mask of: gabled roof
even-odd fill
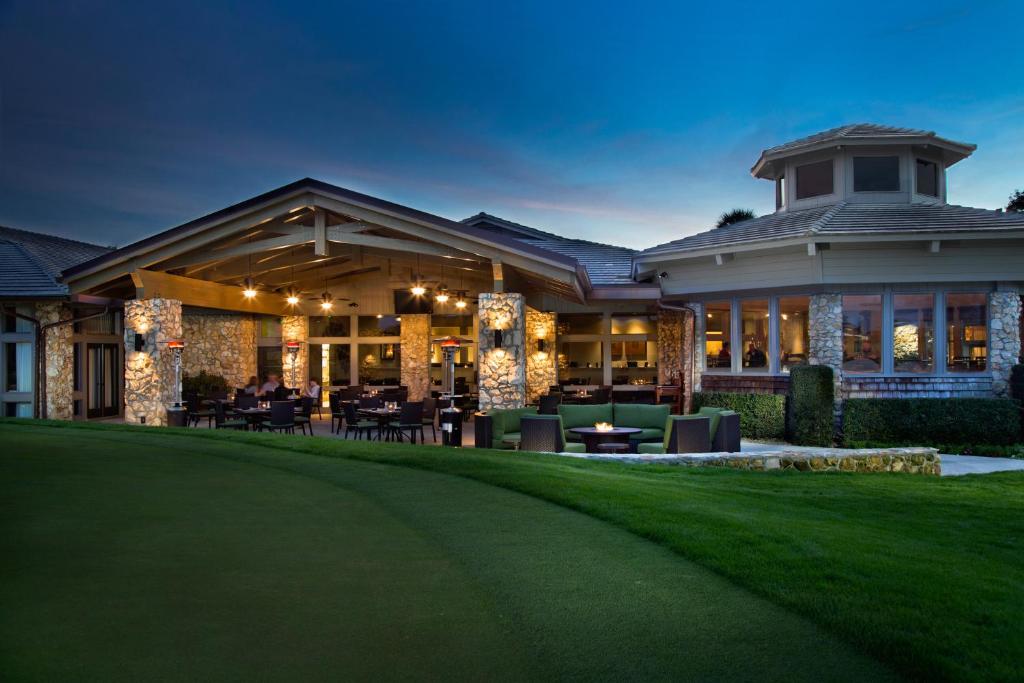
[[[631,273],[632,269],[632,258],[638,251],[629,248],[569,238],[517,223],[489,214],[481,212],[461,222],[498,234],[510,236],[519,241],[552,252],[573,258],[586,268],[590,280],[593,285],[633,284]]]
[[[54,297],[66,295],[68,290],[58,279],[63,269],[108,252],[109,248],[55,236],[0,226],[0,297],[19,298]]]
[[[916,233],[1024,231],[1024,214],[950,205],[840,203],[835,205],[792,211],[778,212],[693,235],[644,250],[637,256],[643,257],[721,249],[747,244],[806,237],[821,236]]]
[[[964,158],[976,149],[976,145],[943,138],[932,131],[867,123],[856,123],[837,127],[765,149],[750,171],[755,177],[767,177],[764,172],[767,164],[774,160],[835,145],[854,144],[907,144],[932,145],[943,149],[946,153],[946,164],[950,165]]]

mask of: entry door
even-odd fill
[[[120,405],[119,380],[121,372],[120,355],[120,344],[97,344],[89,343],[87,347],[87,385],[87,418],[114,416],[118,414]]]

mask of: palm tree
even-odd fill
[[[1024,212],[1024,191],[1017,190],[1009,197],[1009,202],[1005,209],[1009,212]]]
[[[753,210],[748,209],[738,208],[724,213],[719,217],[717,222],[716,227],[722,227],[736,223],[752,219],[757,217]]]

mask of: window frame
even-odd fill
[[[795,177],[794,190],[794,199],[797,201],[814,200],[819,198],[832,196],[836,194],[836,157],[829,157],[829,158],[816,161],[812,161],[797,165],[793,168]],[[823,166],[829,163],[831,172],[831,188],[829,192],[801,196],[801,188],[800,169],[815,166]]]
[[[938,162],[917,156],[914,156],[914,194],[935,199],[941,198],[941,182]],[[935,194],[920,191],[920,171],[919,164],[930,164],[934,170]]]
[[[863,154],[851,155],[850,167],[852,179],[851,185],[853,193],[864,194],[880,194],[897,193],[902,191],[903,184],[902,172],[903,158],[899,155],[878,153],[880,154]],[[896,161],[896,187],[893,189],[857,189],[857,163],[858,159],[891,159]]]

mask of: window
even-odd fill
[[[627,314],[629,313],[611,315],[611,364],[613,385],[648,385],[657,383],[657,316],[645,313]],[[624,335],[630,335],[627,339]]]
[[[833,194],[833,159],[823,161],[804,165],[796,167],[796,199],[803,199],[818,196]]]
[[[919,194],[938,197],[939,193],[938,188],[939,183],[938,174],[938,167],[936,163],[920,159],[916,159],[916,192]]]
[[[899,157],[893,156],[872,156],[868,157],[854,157],[854,192],[875,192],[896,191],[900,190],[899,173]]]
[[[33,392],[33,362],[32,343],[28,342],[4,343],[6,357],[5,361],[6,375],[4,382],[4,391],[13,392]]]
[[[33,417],[32,410],[32,404],[28,402],[4,402],[4,417],[24,417],[29,418]]]
[[[34,325],[30,321],[20,317],[16,314],[26,315],[30,317],[35,317],[35,312],[31,306],[20,306],[11,305],[3,307],[3,319],[2,332],[7,333],[31,333],[34,329]]]
[[[882,295],[853,295],[842,297],[843,319],[843,370],[852,373],[875,373],[881,370]]]
[[[603,334],[603,314],[599,313],[593,314],[559,314],[557,322],[557,332],[559,336],[563,335],[582,334]]]
[[[900,373],[931,373],[934,368],[934,296],[930,294],[896,294],[893,298],[893,349],[894,371]]]
[[[768,363],[769,305],[767,300],[743,300],[741,304],[742,362],[742,370],[747,371],[767,371]]]
[[[987,295],[983,293],[950,293],[946,295],[947,370],[951,372],[973,372],[984,371],[987,366]]]
[[[104,315],[97,317],[84,320],[74,324],[74,329],[75,333],[97,335],[118,335],[122,334],[121,311],[111,311]]]
[[[809,297],[783,297],[779,299],[779,343],[779,366],[782,371],[787,372],[794,366],[807,363],[809,351]]]
[[[401,316],[385,315],[372,316],[358,316],[358,328],[359,336],[364,337],[396,336],[400,336]]]
[[[358,344],[359,374],[359,383],[380,386],[398,386],[400,382],[400,343],[387,343],[383,344]]]
[[[309,317],[309,337],[349,337],[351,333],[351,316],[343,315],[341,316],[313,316]]]
[[[260,337],[271,338],[277,338],[281,337],[281,318],[274,316],[260,316],[259,322]]]
[[[776,179],[775,188],[775,204],[776,210],[781,209],[785,203],[785,198],[786,188],[784,175]]]
[[[558,353],[557,360],[559,381],[563,384],[578,385],[603,385],[603,343],[598,341],[560,341],[558,345]]]
[[[707,368],[731,368],[731,306],[729,301],[723,302],[711,302],[706,305],[706,319],[705,346]]]

